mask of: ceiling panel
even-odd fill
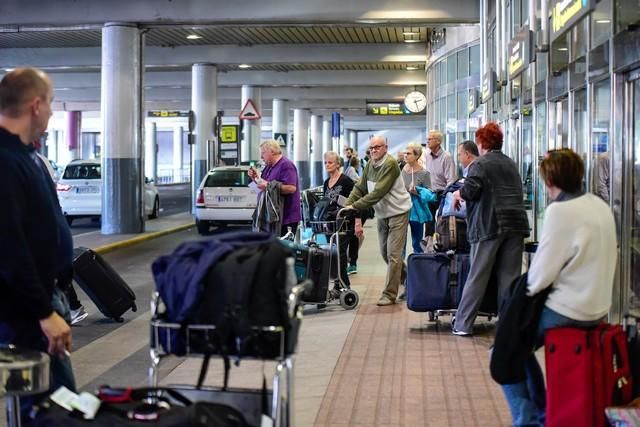
[[[407,37],[425,42],[427,37],[427,27],[379,26],[352,26],[342,25],[300,26],[283,26],[209,26],[187,27],[150,27],[146,33],[146,45],[151,46],[225,45],[297,44],[390,43],[402,43]],[[14,28],[0,28],[0,48],[37,48],[96,47],[101,45],[101,27],[88,27],[84,29],[71,29],[49,28],[45,30],[31,29],[24,31]],[[190,35],[200,36],[198,39],[186,39]],[[416,35],[404,35],[408,31],[415,31]]]

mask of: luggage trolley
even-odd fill
[[[346,236],[347,232],[353,230],[354,223],[353,220],[347,217],[349,210],[340,208],[334,221],[309,221],[312,231],[311,245],[315,244],[317,235],[321,234],[330,236],[328,241],[329,257],[329,284],[334,283],[335,287],[327,290],[326,301],[303,301],[318,304],[330,304],[336,301],[346,310],[354,309],[359,304],[359,296],[356,291],[347,287],[340,275],[340,238]]]
[[[260,426],[266,400],[271,400],[267,407],[275,427],[289,427],[295,425],[293,405],[294,391],[294,380],[293,376],[294,364],[293,354],[287,353],[285,345],[285,332],[283,326],[268,326],[264,327],[253,327],[254,334],[251,339],[259,339],[279,340],[279,354],[267,358],[256,354],[241,355],[243,360],[277,361],[271,390],[261,389],[231,388],[226,387],[226,373],[224,387],[171,386],[191,400],[221,403],[231,406],[243,413],[249,425]],[[149,383],[151,387],[158,387],[158,371],[162,360],[167,356],[174,355],[176,340],[181,339],[185,345],[186,351],[180,356],[225,357],[221,354],[205,354],[193,342],[204,341],[216,333],[216,325],[202,324],[192,324],[184,326],[177,323],[167,323],[154,316],[151,322]],[[307,281],[292,287],[288,299],[288,314],[291,319],[302,319],[301,294],[312,284]],[[158,313],[158,308],[161,304],[159,296],[155,291],[151,304],[152,313]],[[241,358],[231,355],[226,356],[231,359],[238,360]]]

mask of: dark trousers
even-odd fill
[[[348,248],[350,247],[350,243],[354,234],[353,232],[349,232],[340,235],[339,247],[340,267],[339,274],[342,281],[346,287],[350,288],[350,281],[347,272],[348,259],[347,256]],[[356,240],[357,243],[357,237]]]
[[[64,293],[68,301],[70,309],[72,310],[76,310],[80,308],[82,306],[75,290],[72,284],[71,283],[65,288]]]
[[[357,263],[359,251],[359,239],[355,233],[351,233],[348,237],[343,240],[348,241],[348,253],[347,251],[348,257],[349,265],[353,266],[357,266]]]

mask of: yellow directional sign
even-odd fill
[[[234,125],[226,126],[222,125],[224,126],[221,126],[220,135],[221,142],[238,142],[237,128],[238,127]]]

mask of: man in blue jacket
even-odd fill
[[[55,191],[37,159],[32,141],[38,140],[46,129],[52,113],[53,87],[50,79],[44,72],[31,68],[21,68],[8,73],[0,82],[0,183],[0,199],[4,203],[0,213],[0,301],[0,344],[14,344],[21,347],[47,352],[51,355],[51,390],[63,385],[73,390],[75,386],[68,353],[71,348],[71,334],[68,303],[57,283],[63,280],[61,272],[67,277],[71,268],[72,241],[68,228],[62,226]],[[23,398],[23,414],[32,402]],[[60,263],[68,263],[65,269]]]

